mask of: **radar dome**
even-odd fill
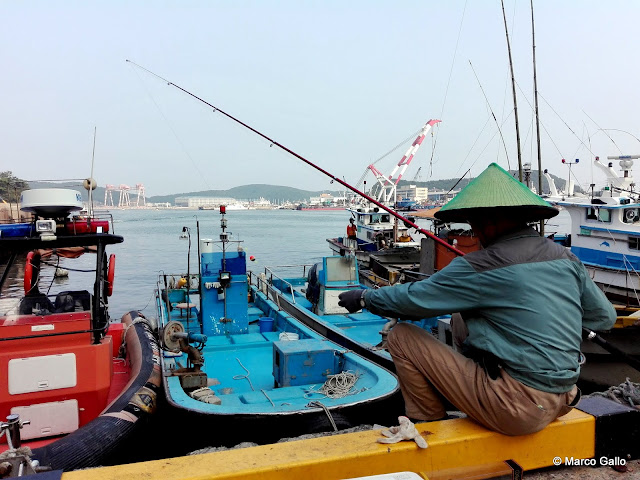
[[[83,207],[82,196],[77,190],[49,188],[51,189],[42,189],[26,190],[22,192],[20,200],[21,204],[21,210],[34,213],[41,217],[54,217],[58,218],[67,216],[70,212],[82,210]]]

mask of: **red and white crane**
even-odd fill
[[[396,187],[426,136],[433,126],[442,120],[431,119],[421,129],[417,137],[408,149],[389,175],[385,176],[372,164],[367,167],[374,175],[378,183],[372,190],[371,196],[381,203],[390,204],[394,202],[395,198]],[[397,177],[394,176],[398,173]]]

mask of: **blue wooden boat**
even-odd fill
[[[286,312],[319,334],[391,371],[395,371],[391,356],[383,347],[388,332],[399,320],[379,316],[364,309],[352,314],[338,305],[338,295],[347,290],[365,288],[359,281],[357,257],[351,256],[332,256],[323,258],[321,263],[310,265],[275,267],[267,267],[265,273],[265,283],[269,299],[275,302]],[[450,315],[411,322],[434,334],[441,319],[446,325]]]
[[[277,303],[267,298],[264,282],[246,270],[246,257],[239,241],[234,249],[226,231],[226,220],[223,213],[221,242],[202,239],[199,273],[175,276],[163,274],[159,278],[156,300],[161,332],[160,336],[164,347],[162,366],[166,398],[172,410],[172,419],[180,423],[201,425],[202,439],[192,432],[193,445],[232,445],[241,441],[271,442],[284,437],[348,427],[364,423],[383,422],[386,418],[385,402],[397,402],[400,396],[397,378],[387,370],[324,338],[280,308]]]

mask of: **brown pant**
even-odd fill
[[[578,390],[575,386],[569,392],[559,394],[543,392],[527,386],[514,379],[501,368],[499,378],[491,379],[483,368],[472,360],[455,351],[422,329],[407,323],[400,323],[393,328],[388,337],[388,348],[396,367],[408,417],[420,420],[435,420],[444,417],[446,412],[439,395],[443,396],[471,418],[489,429],[508,435],[521,435],[539,431],[558,417],[571,411],[570,403],[576,396]],[[451,323],[458,323],[452,328],[458,344],[466,330],[460,315]]]

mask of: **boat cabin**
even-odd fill
[[[62,189],[43,189],[24,191],[21,200],[22,210],[34,213],[34,220],[27,224],[5,224],[0,230],[0,251],[5,264],[0,281],[0,419],[16,413],[26,422],[20,433],[23,440],[55,436],[73,431],[97,417],[105,407],[112,385],[113,357],[117,356],[122,330],[118,328],[109,329],[108,300],[113,288],[115,256],[107,258],[106,247],[123,241],[122,237],[108,233],[112,224],[111,218],[69,216],[82,208],[81,196],[77,191]]]
[[[387,212],[377,207],[360,207],[352,209],[348,209],[356,220],[358,249],[364,251],[376,251],[387,247],[402,248],[419,247],[419,242],[414,241],[410,234],[408,226],[403,224],[399,224],[396,218]]]
[[[638,192],[634,190],[635,185],[631,170],[634,162],[640,155],[607,157],[611,160],[618,160],[622,176],[613,168],[613,161],[605,165],[597,156],[593,164],[603,171],[607,177],[605,186],[599,191],[592,190],[586,194],[573,194],[570,187],[568,196],[558,192],[550,175],[546,173],[552,194],[547,200],[566,210],[572,220],[569,234],[555,239],[568,247],[586,266],[595,282],[603,286],[609,295],[628,297],[629,293],[640,289],[640,216],[640,200]]]

